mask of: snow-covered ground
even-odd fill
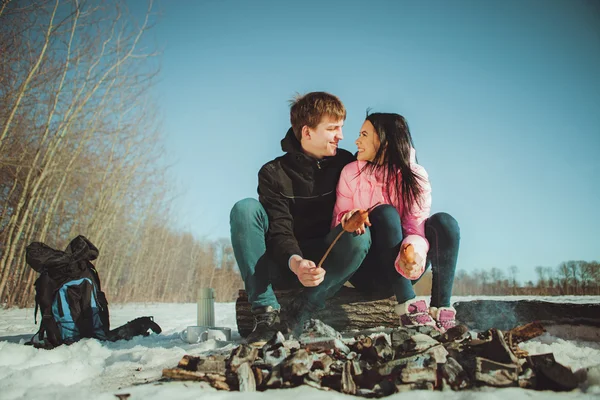
[[[218,391],[201,382],[157,382],[161,377],[162,369],[175,367],[184,354],[199,355],[217,348],[226,350],[234,348],[240,338],[236,328],[234,303],[218,303],[215,310],[217,326],[231,327],[233,331],[233,343],[211,341],[192,345],[182,341],[178,335],[188,326],[196,324],[196,304],[139,304],[111,305],[111,327],[117,327],[139,316],[154,316],[155,320],[163,329],[163,334],[112,343],[86,339],[69,346],[64,346],[51,350],[42,350],[22,345],[38,328],[33,322],[33,309],[20,309],[0,310],[0,399],[116,399],[115,394],[130,394],[130,399],[223,399],[266,400],[304,398],[310,396],[311,400],[351,398],[345,395],[305,387],[267,391],[254,394]],[[433,399],[531,399],[575,399],[600,398],[600,384],[597,376],[594,384],[569,393],[536,392],[514,388],[456,392],[437,392],[419,391],[397,394],[387,398]],[[521,345],[523,349],[533,354],[553,352],[557,361],[575,370],[600,365],[600,343],[566,340],[546,334]],[[477,299],[500,299],[504,300],[531,299],[561,302],[600,303],[599,297],[478,297],[455,297],[452,301],[467,301]]]

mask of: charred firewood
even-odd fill
[[[316,319],[310,319],[305,325],[304,332],[300,335],[299,340],[300,344],[306,349],[315,352],[338,352],[344,354],[348,354],[351,350],[342,342],[342,338],[341,334],[331,327]]]
[[[288,350],[283,346],[264,352],[264,363],[273,367],[278,365],[286,359],[289,355]]]
[[[325,373],[329,373],[330,371],[330,366],[332,365],[333,361],[333,360],[329,355],[325,354],[314,354],[313,356],[313,360],[311,368],[311,371],[320,370],[324,372]]]
[[[357,387],[352,376],[352,361],[347,361],[344,365],[341,378],[341,389],[342,393],[348,394],[352,394],[352,395],[356,394]]]
[[[396,385],[389,379],[382,380],[371,388],[359,388],[357,391],[357,395],[364,397],[371,398],[376,398],[388,396],[393,394],[397,392]]]
[[[284,336],[279,330],[276,335],[275,335],[268,341],[264,344],[262,348],[263,352],[266,350],[269,350],[280,347],[285,345],[285,341],[286,341]]]
[[[184,369],[190,371],[196,371],[206,373],[225,375],[226,369],[226,356],[218,355],[213,355],[206,357],[201,357],[185,355],[178,364],[177,368]]]
[[[258,349],[247,345],[243,344],[234,349],[230,358],[228,367],[231,371],[235,373],[240,366],[245,363],[249,363],[251,364],[255,361],[258,356]]]
[[[469,387],[470,385],[469,379],[467,374],[462,367],[455,359],[451,357],[447,357],[446,363],[442,364],[439,366],[442,376],[445,382],[449,385],[452,390],[459,390],[464,389]]]
[[[256,381],[256,386],[257,390],[263,391],[266,390],[266,383],[271,373],[271,369],[267,369],[259,367],[253,364],[252,368]]]
[[[428,390],[433,391],[435,388],[433,383],[431,382],[416,382],[418,383],[404,384],[400,384],[396,385],[396,389],[399,393],[417,390]]]
[[[365,348],[371,347],[373,344],[373,340],[368,336],[362,335],[364,334],[360,334],[354,337],[355,341],[351,346],[352,350],[357,352],[358,353],[359,353]]]
[[[431,354],[426,354],[422,357],[418,357],[411,360],[402,368],[399,378],[402,383],[435,382],[437,377],[437,362]]]
[[[289,382],[295,385],[302,384],[303,376],[309,373],[311,369],[313,360],[305,349],[300,349],[288,357],[281,365],[282,379],[283,377],[284,382]]]
[[[470,337],[469,332],[469,328],[465,325],[456,325],[448,330],[440,336],[439,341],[443,343],[447,343],[457,341],[461,341],[466,339]]]
[[[342,374],[341,372],[339,373],[334,373],[327,375],[323,376],[321,380],[321,386],[326,387],[336,391],[341,392],[342,386]]]
[[[427,335],[422,333],[418,333],[414,335],[408,340],[404,342],[405,351],[421,352],[426,350],[431,347],[439,345],[439,342]]]
[[[277,388],[281,388],[283,385],[283,379],[281,375],[281,365],[277,366],[271,370],[269,376],[264,381],[265,387],[274,389]]]
[[[496,387],[504,387],[517,386],[520,367],[514,364],[505,364],[480,357],[476,357],[475,375],[475,379],[477,382]]]
[[[321,384],[322,376],[315,371],[311,371],[310,373],[304,376],[304,381],[303,383],[309,386],[316,388],[320,390],[328,391],[332,390],[332,389],[328,387]]]
[[[528,366],[523,369],[522,373],[518,376],[518,387],[526,389],[533,389],[537,386],[537,381],[535,373],[532,368]]]
[[[447,362],[447,357],[449,353],[443,345],[439,344],[430,348],[425,352],[429,354],[430,354],[436,362],[438,364],[442,364]]]
[[[374,346],[374,340],[368,336],[360,335],[356,337],[356,341],[352,344],[350,348],[359,355],[362,360],[373,363],[377,362],[378,358],[377,350]]]
[[[207,373],[195,371],[191,371],[179,368],[173,368],[171,369],[163,369],[162,374],[163,377],[178,380],[182,380],[201,381],[208,382],[211,386],[221,390],[230,390],[230,386],[226,382],[226,378],[224,375]]]
[[[311,319],[306,322],[303,331],[299,339],[300,343],[303,343],[303,339],[321,338],[325,338],[342,339],[342,335],[330,326],[324,323],[318,319]]]
[[[415,333],[420,333],[428,336],[436,340],[441,336],[441,332],[434,327],[425,325],[426,326],[418,326],[414,328],[413,329],[417,332]]]
[[[512,343],[516,344],[532,339],[541,335],[546,332],[546,331],[542,324],[538,322],[533,322],[528,324],[521,326],[516,327],[506,332],[505,335],[506,337],[510,337]]]
[[[274,337],[263,346],[262,351],[264,363],[272,367],[273,367],[281,363],[284,359],[288,357],[290,353],[288,349],[284,346],[285,339],[282,333],[278,332]]]
[[[552,353],[546,354],[528,356],[527,361],[534,371],[536,376],[536,381],[535,390],[541,390],[566,391],[572,390],[578,387],[579,381],[571,369],[560,364],[556,361]]]
[[[406,328],[401,327],[394,329],[390,334],[392,348],[396,348],[400,346],[405,342],[409,340],[414,334],[415,333],[411,331]]]
[[[479,344],[472,346],[471,347],[477,356],[494,361],[499,363],[519,365],[518,359],[514,354],[511,348],[507,344],[501,331],[496,329],[492,329],[488,331],[489,333],[489,340],[483,341]],[[474,340],[470,343],[476,342]]]
[[[435,360],[431,354],[425,353],[413,355],[407,357],[390,361],[382,365],[378,369],[378,373],[382,376],[396,376],[400,374],[402,370],[406,368],[409,364],[413,368],[422,368],[433,364],[437,364]]]
[[[361,366],[359,361],[355,359],[354,359],[350,361],[352,365],[352,372],[353,376],[358,377],[362,375],[363,369]]]
[[[373,347],[375,350],[377,357],[379,361],[385,361],[390,360],[394,357],[394,352],[387,339],[384,335],[381,335],[377,337],[376,336]]]
[[[517,345],[520,343],[542,335],[546,331],[542,324],[538,322],[535,322],[514,328],[504,334],[508,347],[510,348],[517,358],[524,358],[529,354],[525,351],[520,349]]]
[[[379,375],[378,371],[372,368],[371,364],[363,360],[353,359],[355,360],[351,360],[352,368],[352,375],[355,382],[357,386],[357,391],[362,388],[367,389],[372,389],[378,384],[382,381],[383,377]]]
[[[251,392],[256,391],[256,382],[254,374],[249,362],[243,362],[237,369],[237,374],[239,385],[239,391],[244,392]]]
[[[351,351],[351,352],[362,355],[363,351],[368,348],[372,347],[373,343],[372,339],[369,337],[362,334],[360,334],[354,337],[354,341],[349,347]]]
[[[326,352],[332,354],[336,352],[343,354],[348,354],[350,350],[340,339],[336,339],[324,337],[314,338],[311,339],[305,338],[302,343],[303,347],[307,350],[314,352]]]
[[[397,328],[389,331],[390,337],[384,332],[369,331],[369,337],[362,333],[355,336],[355,341],[348,345],[333,328],[314,320],[306,325],[307,329],[297,341],[286,341],[281,333],[273,337],[261,349],[240,345],[229,354],[202,357],[184,356],[175,369],[162,372],[166,378],[205,381],[219,389],[248,391],[295,387],[303,384],[324,390],[335,390],[342,393],[371,398],[382,397],[398,392],[419,389],[446,389],[459,390],[482,386],[529,388],[547,390],[572,390],[582,381],[567,368],[557,363],[552,355],[530,356],[524,359],[525,353],[518,348],[518,344],[541,334],[543,327],[538,324],[530,324],[505,332],[494,328],[476,335],[465,326],[458,326],[442,334],[429,328]]]

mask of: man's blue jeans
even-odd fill
[[[265,239],[269,224],[268,217],[263,207],[256,199],[248,198],[236,203],[232,209],[230,215],[231,240],[235,257],[243,279],[248,297],[253,309],[269,306],[279,310],[280,306],[272,289],[303,288],[296,275],[286,265],[277,265],[266,253]],[[307,310],[323,309],[325,300],[335,294],[341,287],[352,276],[362,263],[371,245],[371,236],[368,231],[362,235],[344,233],[337,242],[324,262],[323,267],[326,271],[324,281],[316,287],[305,288],[302,294]],[[328,247],[342,229],[339,224],[324,237],[298,242],[305,258],[318,263]]]
[[[349,281],[359,290],[370,293],[382,298],[395,294],[398,302],[403,303],[415,297],[415,293],[412,286],[419,280],[412,281],[402,276],[395,270],[394,263],[399,251],[403,237],[400,217],[396,209],[390,205],[382,205],[377,207],[370,213],[369,218],[372,225],[368,230],[371,234],[372,245],[368,254],[363,263]],[[425,226],[425,233],[430,246],[428,253],[426,268],[431,266],[433,276],[431,301],[430,305],[436,307],[449,307],[450,303],[459,248],[460,238],[460,231],[457,221],[447,213],[436,213],[427,220]]]

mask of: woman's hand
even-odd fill
[[[418,267],[416,260],[414,248],[412,244],[408,244],[404,243],[401,247],[400,252],[400,261],[399,266],[410,275],[412,274],[414,270]]]
[[[365,210],[359,209],[353,209],[344,215],[341,220],[342,228],[347,231],[356,233],[358,235],[363,235],[366,231],[366,226],[372,226],[369,220],[368,215]],[[350,223],[355,222],[356,226],[347,226],[351,217],[357,212],[364,215],[360,221],[356,218],[360,215],[355,215],[354,221],[350,221]]]

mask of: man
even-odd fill
[[[291,105],[290,116],[292,127],[281,142],[282,149],[286,154],[266,163],[259,172],[258,201],[250,198],[239,201],[233,207],[230,217],[232,247],[246,287],[256,326],[247,339],[248,344],[261,345],[282,329],[279,317],[280,306],[272,289],[304,287],[302,294],[294,301],[293,318],[300,323],[311,314],[324,307],[325,299],[335,294],[360,266],[370,247],[370,235],[368,231],[364,235],[344,234],[333,248],[321,268],[316,266],[330,244],[342,229],[341,224],[330,230],[338,179],[343,167],[355,159],[348,151],[338,148],[339,141],[343,139],[342,127],[346,117],[345,107],[336,96],[323,92],[313,92],[296,98]]]

